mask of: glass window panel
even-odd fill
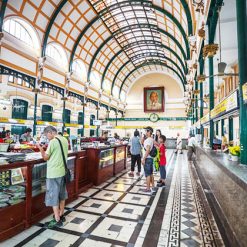
[[[13,83],[14,82],[14,78],[11,74],[8,78],[8,82],[12,82]]]
[[[22,81],[24,81],[20,78],[17,79],[17,84],[20,85],[22,85]]]

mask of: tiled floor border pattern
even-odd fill
[[[79,197],[83,200],[71,208],[66,207],[66,211],[65,215],[69,216],[71,212],[77,212],[100,216],[89,229],[83,233],[62,228],[58,228],[53,230],[55,235],[55,232],[68,234],[73,235],[78,237],[78,240],[72,244],[73,247],[80,246],[87,239],[98,241],[101,243],[105,243],[112,244],[109,246],[126,246],[130,247],[135,245],[139,236],[147,231],[149,225],[151,220],[161,193],[162,189],[157,190],[157,192],[150,196],[149,202],[145,205],[139,205],[141,206],[145,206],[143,213],[138,220],[130,219],[109,215],[109,214],[118,204],[135,205],[135,204],[127,202],[122,202],[122,200],[127,194],[140,195],[147,195],[137,192],[130,192],[136,186],[142,187],[143,185],[136,184],[145,179],[143,176],[138,178],[136,176],[133,180],[133,184],[125,191],[122,191],[123,194],[115,201],[105,200],[93,197],[102,191],[109,192],[118,192],[117,190],[113,190],[106,188],[110,185],[115,183],[118,179],[123,178],[128,178],[126,171],[125,171],[117,176],[109,180],[104,186],[94,187],[97,191],[89,196],[83,196],[83,194]],[[130,238],[128,242],[125,242],[106,238],[97,236],[91,234],[105,218],[120,220],[124,220],[130,222],[134,222],[137,224],[133,233]],[[89,212],[77,208],[86,203],[89,199],[93,199],[99,201],[108,201],[113,204],[108,208],[104,214]],[[36,227],[42,227],[36,231],[22,241],[15,245],[16,247],[27,246],[34,246],[28,243],[33,240],[38,236],[48,230],[43,228],[43,223],[38,223]],[[171,160],[173,153],[172,149],[167,151],[168,160]],[[156,180],[160,177],[156,174]],[[7,245],[9,247],[12,245]],[[142,235],[143,237],[146,235]]]
[[[177,161],[167,202],[159,239],[158,247],[177,246],[187,246],[191,247],[204,246],[210,247],[211,246],[224,246],[221,236],[214,219],[211,211],[206,201],[204,192],[201,188],[198,178],[192,173],[190,164],[189,166],[184,152],[184,155],[178,156]]]

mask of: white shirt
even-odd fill
[[[196,141],[195,137],[191,137],[188,142],[188,146],[191,147],[195,147],[196,145]]]
[[[157,102],[152,102],[154,103],[149,104],[147,108],[150,110],[159,110],[163,107],[162,106],[161,104]]]
[[[154,142],[153,138],[149,137],[144,141],[144,146],[145,152],[147,150],[147,146],[150,146],[150,152],[152,150],[154,143]],[[148,158],[152,158],[149,154],[147,157]]]

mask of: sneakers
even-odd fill
[[[163,181],[159,180],[158,179],[157,184],[162,183],[162,182]]]
[[[161,183],[157,184],[157,187],[165,187],[166,186],[165,183]]]
[[[46,222],[44,225],[45,228],[51,229],[55,227],[62,227],[63,225],[63,224],[62,220],[58,221],[58,222],[53,218],[50,222]]]
[[[63,214],[61,217],[60,215],[60,220],[64,223],[66,220],[65,216]],[[53,219],[55,219],[55,215],[53,215]]]
[[[140,176],[140,172],[138,172],[137,171],[136,176]]]
[[[130,177],[134,177],[134,176],[133,172],[129,172],[128,174]]]

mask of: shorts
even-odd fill
[[[166,166],[161,166],[159,167],[160,169],[160,178],[163,180],[167,179],[166,178]]]
[[[146,158],[144,168],[145,177],[147,177],[153,175],[153,159],[151,158]]]
[[[64,177],[60,177],[58,178],[47,178],[46,181],[46,189],[45,202],[46,206],[59,206],[60,201],[66,200],[68,198],[68,194],[67,191]]]

